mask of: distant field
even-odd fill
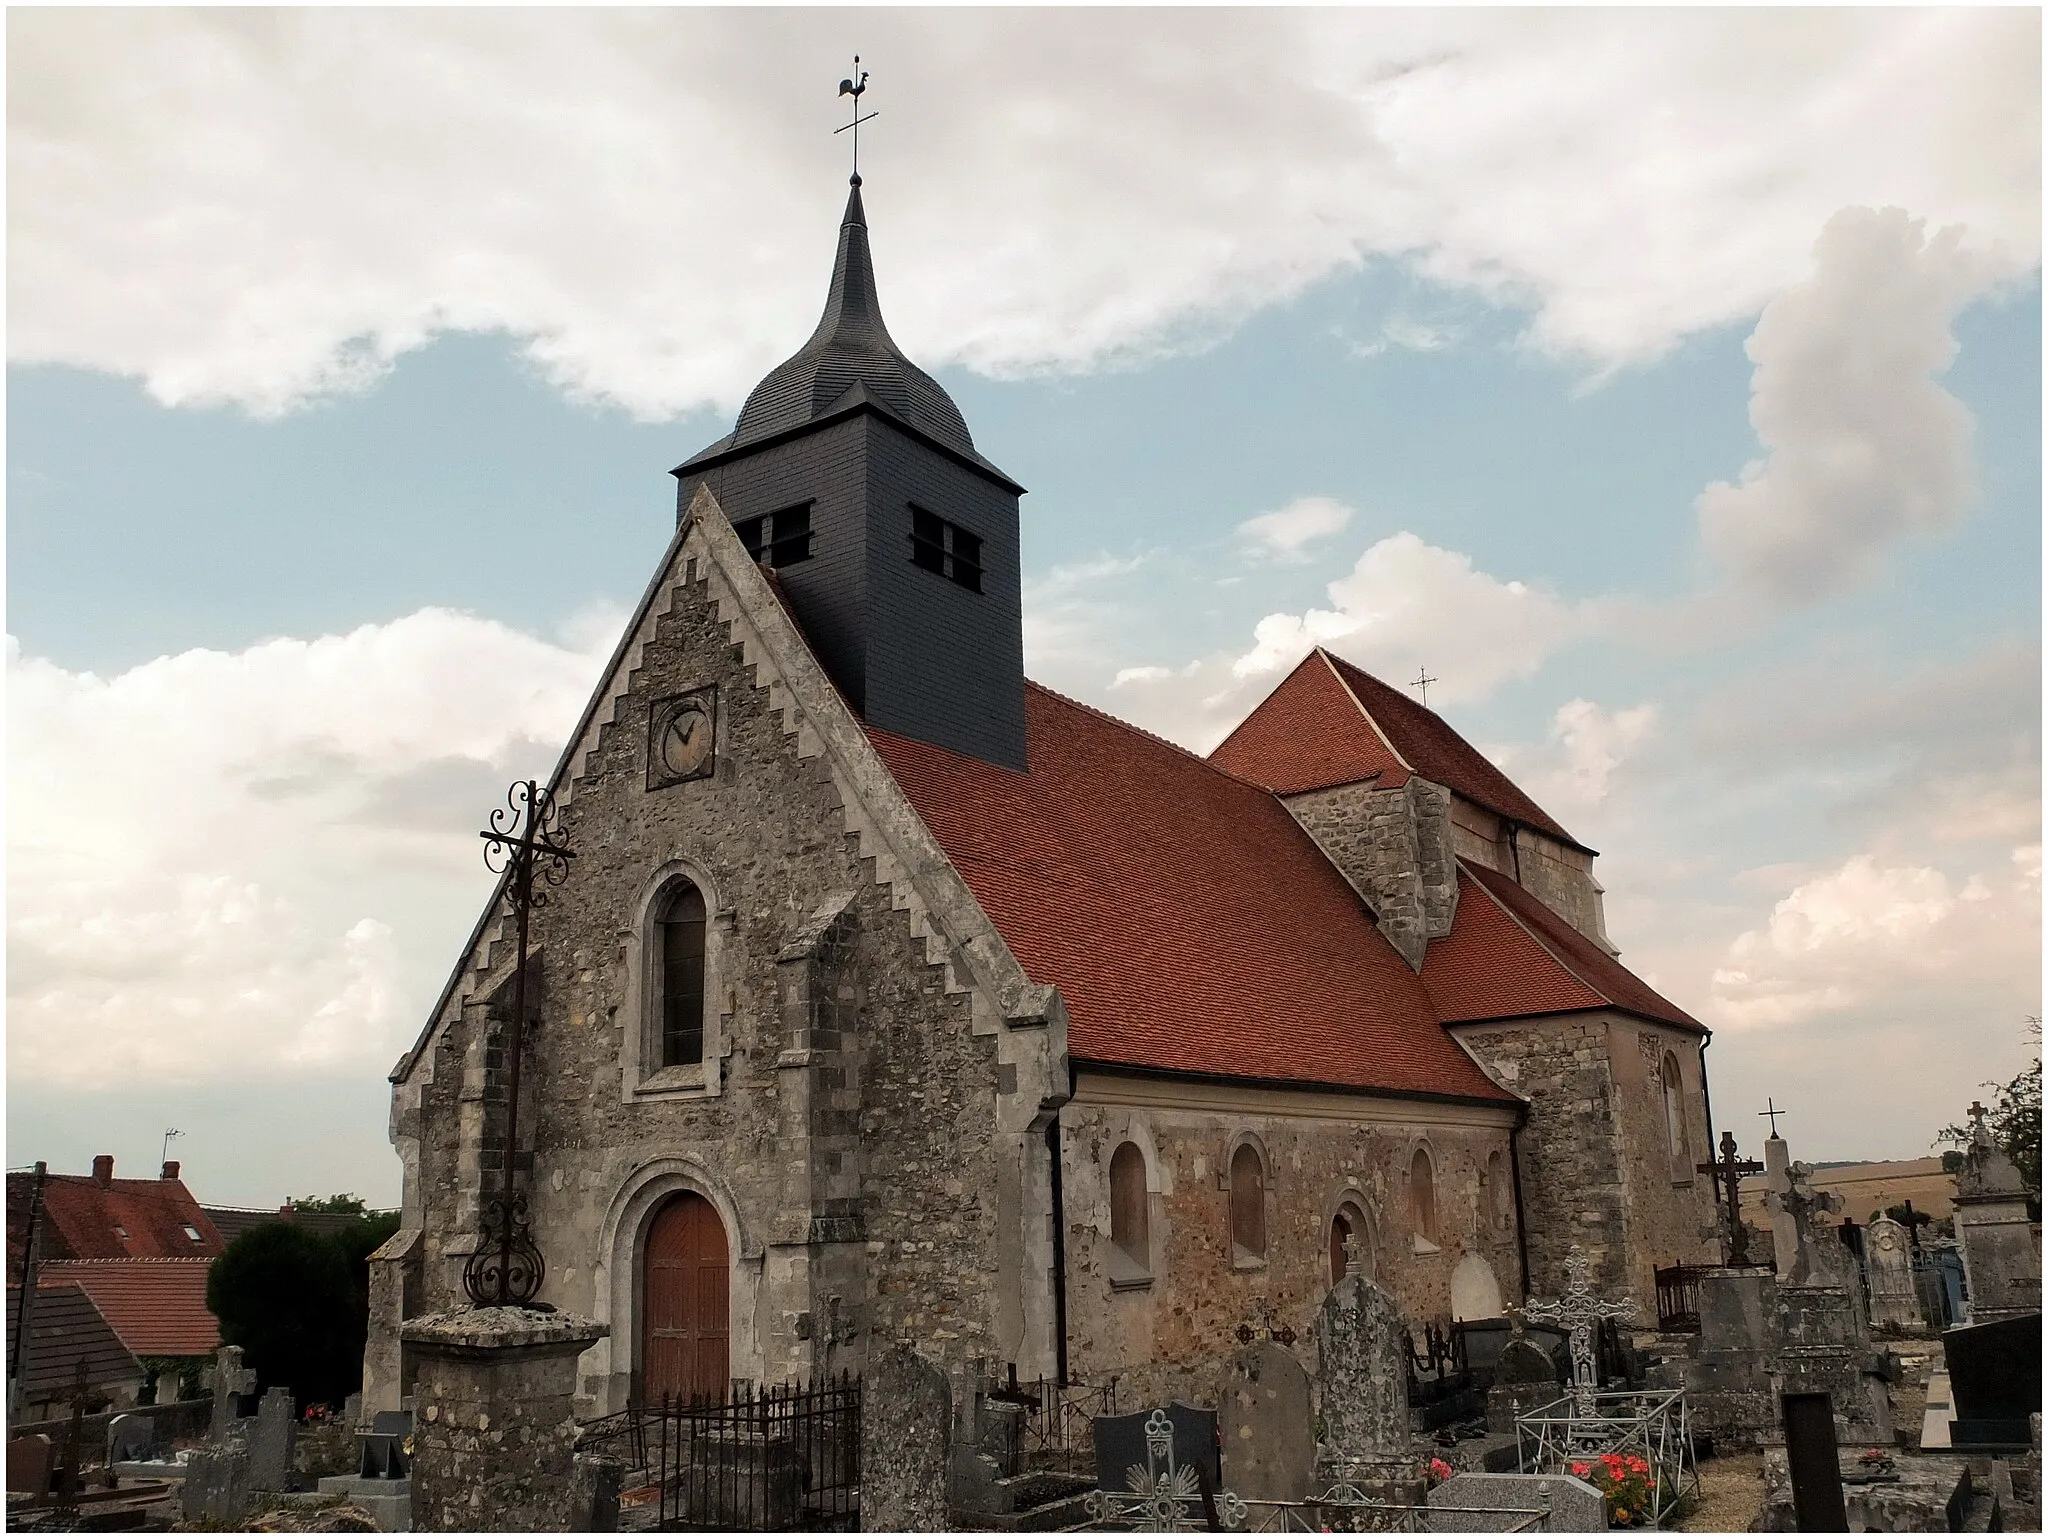
[[[1817,1189],[1837,1192],[1843,1199],[1842,1215],[1864,1224],[1888,1207],[1910,1200],[1915,1210],[1934,1218],[1947,1219],[1954,1209],[1955,1177],[1942,1169],[1939,1156],[1916,1160],[1816,1166],[1811,1180]],[[1765,1177],[1743,1177],[1739,1190],[1746,1221],[1767,1229],[1769,1220],[1764,1205]]]

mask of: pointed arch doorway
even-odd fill
[[[729,1250],[724,1227],[714,1206],[698,1192],[683,1192],[663,1203],[650,1222],[643,1254],[640,1349],[640,1396],[642,1403],[657,1403],[664,1395],[723,1400],[729,1385]]]

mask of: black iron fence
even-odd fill
[[[661,1529],[771,1532],[855,1530],[859,1524],[861,1382],[844,1372],[834,1379],[739,1389],[718,1402],[667,1399],[608,1431],[623,1458],[636,1454],[655,1482]]]
[[[1717,1268],[1704,1265],[1677,1265],[1656,1269],[1654,1276],[1657,1298],[1657,1317],[1660,1331],[1671,1333],[1694,1333],[1700,1329],[1699,1296],[1701,1278]]]

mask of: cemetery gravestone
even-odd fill
[[[2027,1313],[2039,1314],[2042,1301],[2042,1268],[2040,1247],[2027,1211],[2028,1187],[2010,1158],[1991,1141],[1982,1105],[1972,1105],[1973,1138],[1957,1180],[1955,1222],[1967,1278],[1970,1324],[1977,1325]]]
[[[1238,1354],[1228,1365],[1220,1387],[1218,1417],[1222,1447],[1222,1477],[1229,1489],[1245,1499],[1292,1501],[1304,1500],[1311,1494],[1315,1454],[1309,1378],[1291,1352],[1269,1340]]]
[[[252,1490],[272,1492],[290,1489],[293,1468],[292,1458],[297,1428],[294,1399],[290,1390],[277,1385],[263,1396],[248,1435],[249,1479]]]
[[[1905,1226],[1885,1216],[1872,1221],[1864,1234],[1870,1318],[1874,1324],[1905,1328],[1918,1327],[1920,1312]]]
[[[2024,1449],[2031,1441],[2030,1417],[2041,1409],[2041,1362],[2040,1315],[2034,1314],[1957,1328],[1943,1334],[1942,1343],[1953,1395],[1954,1417],[1949,1430],[1953,1447]]]
[[[7,1445],[6,1489],[10,1492],[25,1493],[39,1500],[49,1494],[55,1457],[51,1439],[44,1433],[10,1440]]]
[[[1833,1410],[1826,1394],[1787,1394],[1782,1400],[1786,1453],[1799,1531],[1846,1533],[1849,1528],[1842,1484]]]
[[[1425,1501],[1430,1510],[1428,1526],[1430,1532],[1505,1531],[1514,1519],[1502,1513],[1441,1511],[1446,1508],[1511,1509],[1517,1511],[1548,1514],[1547,1531],[1555,1533],[1602,1533],[1608,1527],[1604,1498],[1595,1487],[1573,1476],[1462,1472],[1428,1491]]]
[[[154,1455],[156,1441],[154,1419],[128,1413],[113,1417],[107,1428],[107,1462],[111,1464],[151,1459]]]
[[[1197,1479],[1206,1478],[1211,1494],[1222,1489],[1218,1451],[1218,1418],[1216,1412],[1175,1402],[1163,1408],[1150,1408],[1132,1414],[1091,1418],[1098,1488],[1103,1491],[1130,1492],[1141,1490],[1149,1474],[1145,1424],[1153,1415],[1164,1414],[1171,1426],[1170,1457],[1177,1469],[1197,1471]]]
[[[1411,1461],[1407,1390],[1410,1349],[1407,1329],[1390,1293],[1354,1272],[1340,1281],[1325,1298],[1318,1314],[1318,1390],[1325,1433],[1323,1460],[1331,1472],[1357,1466]]]
[[[948,1509],[948,1478],[952,1424],[952,1394],[945,1372],[909,1348],[894,1344],[869,1352],[862,1379],[861,1519],[864,1527],[880,1531],[911,1532],[941,1531],[951,1527]]]
[[[225,1525],[238,1524],[247,1514],[253,1502],[248,1448],[231,1442],[222,1447],[194,1450],[188,1458],[185,1478],[180,1489],[180,1509],[186,1523],[205,1521]]]
[[[237,1419],[249,1414],[243,1402],[254,1393],[256,1373],[244,1367],[242,1348],[225,1346],[218,1349],[212,1380],[213,1397],[209,1438],[216,1444],[227,1439]]]
[[[1559,1399],[1558,1369],[1546,1349],[1525,1335],[1515,1335],[1502,1346],[1494,1365],[1494,1382],[1488,1393],[1487,1422],[1489,1433],[1512,1433],[1517,1416],[1526,1416]]]
[[[365,1479],[397,1480],[405,1478],[409,1467],[403,1451],[403,1443],[412,1433],[412,1412],[402,1411],[379,1411],[373,1418],[369,1431],[360,1437],[361,1453],[359,1476]]]

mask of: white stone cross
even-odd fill
[[[1567,1328],[1572,1362],[1572,1395],[1575,1416],[1588,1419],[1596,1414],[1597,1375],[1593,1339],[1594,1326],[1602,1319],[1628,1320],[1634,1317],[1636,1304],[1628,1298],[1613,1302],[1594,1299],[1591,1289],[1591,1264],[1579,1246],[1573,1244],[1566,1257],[1567,1286],[1561,1299],[1529,1301],[1523,1313],[1530,1322],[1557,1324]]]

